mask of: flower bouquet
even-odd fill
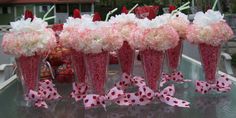
[[[54,32],[51,29],[47,28],[48,26],[47,22],[46,22],[40,18],[30,15],[27,16],[28,13],[29,15],[29,11],[26,11],[26,15],[18,21],[12,22],[10,24],[12,28],[9,33],[4,34],[3,38],[2,47],[5,53],[15,56],[18,69],[20,72],[20,76],[23,86],[24,91],[24,95],[28,94],[30,90],[37,90],[38,83],[40,72],[40,68],[42,57],[43,54],[48,52],[50,50],[56,46],[56,40]]]
[[[187,38],[190,42],[198,44],[202,63],[205,74],[205,78],[208,83],[212,84],[216,82],[217,67],[219,60],[221,44],[225,42],[233,37],[233,33],[231,28],[226,24],[225,20],[223,20],[223,15],[218,11],[209,10],[205,13],[201,12],[196,13],[193,23],[189,28],[188,31]]]
[[[152,20],[144,19],[139,22],[139,30],[138,28],[136,32],[135,30],[135,43],[137,47],[140,51],[142,64],[143,64],[143,68],[145,73],[145,78],[147,81],[151,89],[156,90],[157,90],[158,86],[158,81],[160,78],[162,69],[162,65],[164,57],[164,51],[171,48],[175,47],[178,43],[179,39],[178,33],[176,32],[174,28],[173,28],[167,24],[166,20],[162,20],[165,18],[169,18],[164,16],[159,16]],[[144,35],[139,35],[142,34]]]

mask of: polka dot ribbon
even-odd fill
[[[173,97],[175,92],[175,89],[173,85],[167,87],[160,92],[155,92],[148,87],[145,82],[143,78],[137,76],[132,78],[132,77],[126,74],[123,74],[120,82],[116,83],[114,87],[104,96],[97,95],[93,94],[86,95],[87,86],[83,83],[79,84],[73,84],[73,91],[71,94],[72,98],[75,98],[76,101],[83,100],[85,107],[85,108],[89,108],[93,107],[97,105],[102,105],[105,109],[105,102],[106,100],[110,100],[121,106],[136,105],[145,105],[151,103],[151,101],[157,98],[161,101],[171,106],[185,107],[188,108],[190,103],[186,101],[178,99]],[[133,85],[138,87],[138,92],[130,93],[126,93],[124,92],[126,88],[131,85]]]
[[[86,94],[88,86],[84,83],[80,83],[80,84],[73,83],[73,92],[71,93],[71,97],[75,99],[75,101],[78,101],[83,100],[83,101],[85,108],[89,108],[94,107],[100,105],[102,105],[105,109],[105,101],[109,101],[108,100],[112,101],[116,101],[120,96],[124,94],[123,90],[121,90],[121,89],[117,87],[112,87],[114,88],[110,89],[106,95],[89,94]]]
[[[226,75],[223,75],[215,81],[217,82],[213,84],[208,83],[204,81],[201,81],[197,80],[195,84],[196,88],[196,92],[198,92],[202,94],[204,94],[211,90],[216,90],[218,92],[227,92],[231,90],[231,88],[232,82],[228,79]]]
[[[185,82],[189,82],[192,80],[188,80],[184,79],[183,74],[180,72],[176,71],[176,72],[171,73],[173,74],[162,73],[162,79],[160,83],[160,87],[164,86],[165,83],[169,81],[173,81],[182,83]]]
[[[48,100],[55,100],[61,97],[58,93],[56,89],[57,88],[54,88],[55,85],[51,82],[53,81],[47,80],[43,80],[39,82],[39,87],[38,91],[30,90],[28,94],[25,96],[27,97],[25,97],[27,101],[32,101],[36,107],[48,108],[48,106],[45,101]]]

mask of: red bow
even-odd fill
[[[196,87],[196,92],[198,92],[202,94],[204,94],[211,90],[216,90],[218,92],[227,92],[231,90],[231,88],[232,82],[224,75],[223,75],[219,78],[218,78],[215,84],[211,84],[204,81],[201,81],[197,80],[195,85]]]
[[[160,83],[160,87],[162,87],[166,82],[170,81],[181,82],[179,83],[188,82],[192,81],[190,80],[184,80],[183,74],[180,72],[174,71],[176,72],[171,73],[173,74],[162,73],[162,79]]]
[[[48,106],[45,101],[46,100],[55,100],[61,97],[58,93],[56,89],[54,87],[55,85],[51,82],[53,81],[48,80],[44,80],[40,82],[39,83],[39,88],[38,92],[31,90],[29,92],[26,96],[26,100],[34,102],[35,106],[38,107],[48,108]]]

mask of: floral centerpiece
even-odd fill
[[[167,24],[167,18],[169,18],[165,15],[161,15],[163,16],[158,16],[154,19],[152,20],[146,19],[140,20],[138,24],[139,28],[134,32],[136,48],[140,49],[141,59],[145,73],[145,77],[151,89],[156,90],[158,87],[157,81],[160,79],[162,69],[162,65],[164,56],[164,51],[174,47],[178,44],[179,39],[179,35],[178,34],[175,30],[174,28]]]
[[[227,24],[223,18],[224,16],[218,11],[209,10],[205,13],[201,12],[197,12],[194,18],[193,24],[189,27],[187,37],[188,40],[193,43],[198,44],[199,48],[199,50],[203,66],[203,68],[205,72],[205,77],[206,81],[210,84],[212,84],[216,83],[217,67],[219,61],[220,51],[222,43],[226,42],[227,41],[233,37],[233,32],[232,30]]]
[[[11,27],[10,32],[5,34],[4,34],[3,38],[2,47],[4,52],[11,55],[14,55],[16,59],[16,63],[18,68],[20,72],[20,78],[21,78],[24,90],[24,94],[26,95],[32,90],[37,90],[40,71],[40,68],[42,57],[45,53],[47,53],[56,46],[56,40],[54,32],[51,29],[47,28],[48,26],[47,22],[46,22],[40,18],[38,18],[32,15],[33,14],[29,15],[29,11],[27,11],[24,17],[19,20],[10,23]]]
[[[76,46],[80,44],[78,42],[80,37],[78,35],[79,28],[88,21],[92,21],[92,17],[88,15],[83,15],[81,18],[80,14],[80,11],[77,9],[75,9],[73,13],[73,17],[69,17],[64,25],[63,25],[64,27],[60,35],[60,39],[59,41],[63,46],[72,50],[71,53],[71,59],[74,70],[76,76],[76,80],[79,82],[85,82],[86,78],[86,69],[84,61],[84,54],[81,50],[79,46]]]
[[[134,41],[132,33],[137,27],[137,23],[135,22],[137,18],[136,17],[134,14],[127,14],[123,13],[119,15],[114,16],[116,17],[110,17],[112,18],[108,21],[111,23],[112,23],[113,27],[117,32],[117,38],[116,40],[120,41],[122,46],[120,47],[117,54],[118,54],[119,61],[121,68],[121,69],[123,73],[132,74],[134,61],[135,56]],[[120,45],[119,43],[118,45]]]
[[[222,43],[225,42],[233,37],[233,33],[232,30],[227,24],[223,18],[223,16],[219,11],[215,11],[209,10],[205,13],[201,12],[196,13],[193,23],[188,30],[189,30],[187,37],[187,38],[190,42],[195,43],[199,45],[199,50],[200,52],[203,65],[206,75],[205,74],[206,80],[210,83],[214,83],[215,81],[215,77],[218,60],[218,58],[220,54],[220,48]]]

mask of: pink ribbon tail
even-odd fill
[[[177,71],[173,72],[172,74],[162,73],[162,79],[160,83],[160,87],[163,87],[166,82],[171,81],[182,83],[187,82],[191,82],[191,80],[188,80],[184,79],[184,77],[182,73],[183,72]]]
[[[196,88],[196,92],[203,94],[205,94],[209,91],[211,90],[215,90],[220,93],[225,92],[227,92],[231,90],[231,88],[232,82],[228,79],[226,75],[223,75],[216,80],[216,83],[211,84],[206,82],[207,81],[201,81],[197,80],[195,84]]]

